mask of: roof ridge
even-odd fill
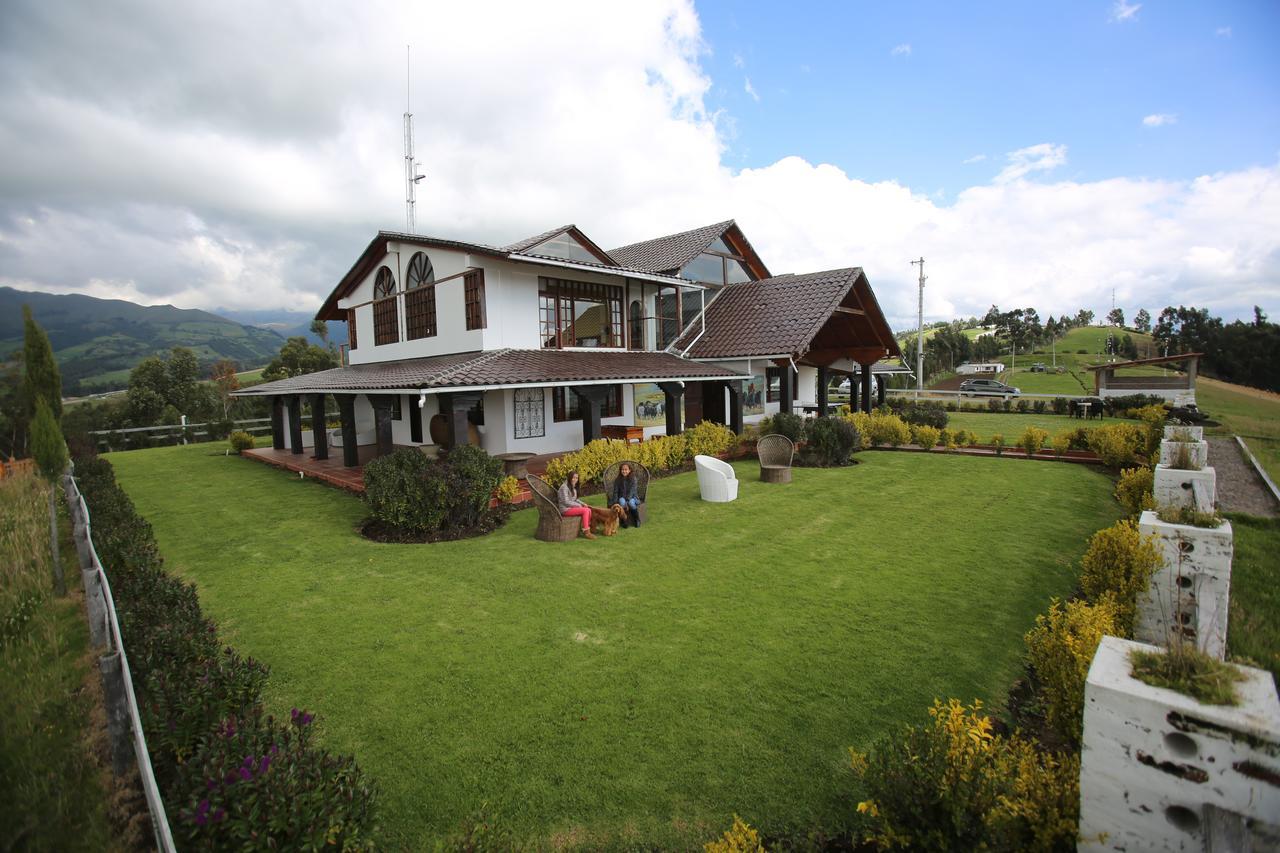
[[[670,234],[662,235],[637,241],[608,250],[611,255],[616,251],[628,249],[644,244],[681,237],[705,230],[716,228],[720,228],[722,233],[731,225],[736,223],[735,219],[731,218],[722,222],[710,223]]]

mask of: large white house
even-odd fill
[[[861,268],[853,267],[806,274],[773,276],[733,220],[604,251],[572,224],[502,247],[408,234],[379,232],[332,291],[316,317],[347,322],[350,342],[342,367],[253,386],[240,395],[272,397],[274,447],[327,459],[330,445],[341,445],[345,465],[353,466],[396,447],[476,441],[490,453],[569,451],[602,434],[664,434],[708,418],[734,427],[801,404],[824,411],[828,381],[833,372],[855,376],[856,401],[869,410],[873,374],[905,371],[897,345]],[[335,397],[342,429],[328,431],[324,422],[326,395]],[[310,409],[311,428],[303,432],[304,413]]]

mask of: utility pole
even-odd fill
[[[416,184],[427,176],[417,172],[421,164],[415,161],[413,131],[413,115],[411,111],[410,92],[410,46],[406,44],[406,110],[404,114],[404,164],[406,188],[406,231],[410,234],[416,233]]]
[[[918,261],[911,261],[911,265],[919,265],[918,314],[917,359],[917,392],[916,396],[918,400],[923,388],[923,291],[926,279],[924,272],[925,259],[921,256]]]

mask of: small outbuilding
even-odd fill
[[[1195,405],[1195,386],[1199,360],[1203,353],[1185,353],[1091,366],[1086,369],[1095,372],[1095,395],[1102,398],[1142,394],[1162,397],[1167,401],[1178,406]],[[1127,371],[1123,376],[1117,373],[1122,370]]]

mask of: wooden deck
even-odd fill
[[[243,456],[293,473],[319,480],[327,484],[358,494],[363,494],[365,490],[363,466],[376,456],[374,445],[359,447],[358,458],[361,464],[356,467],[347,467],[343,464],[341,448],[330,448],[330,458],[318,461],[307,452],[296,454],[287,449],[257,448],[244,451]],[[563,454],[554,453],[535,456],[528,461],[526,466],[529,472],[538,475],[544,474],[549,461]],[[532,493],[523,477],[520,481],[520,491],[512,503],[519,504],[532,500]]]

